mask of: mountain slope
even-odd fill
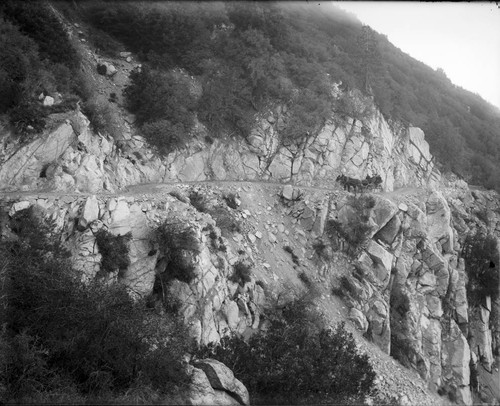
[[[318,15],[303,6],[181,4],[81,3],[71,6],[54,3],[67,16],[60,20],[77,52],[92,96],[63,111],[44,110],[46,123],[37,138],[30,130],[21,144],[12,130],[4,141],[0,172],[2,192],[1,240],[20,238],[16,218],[28,207],[53,222],[54,234],[71,250],[73,267],[98,285],[125,286],[131,296],[157,310],[160,317],[177,308],[199,344],[217,343],[232,332],[247,338],[263,333],[286,304],[305,293],[329,326],[344,320],[378,375],[376,385],[382,396],[376,400],[405,404],[471,403],[478,396],[491,403],[498,394],[490,383],[499,376],[494,355],[499,352],[498,295],[482,289],[479,302],[470,300],[476,271],[465,263],[463,247],[482,233],[498,244],[499,205],[497,193],[469,189],[465,181],[441,173],[421,129],[390,118],[379,92],[384,65],[373,46],[377,36],[344,16]],[[97,241],[103,232],[111,239],[131,241],[121,269],[106,269],[102,260],[111,251]],[[181,225],[189,232],[163,241],[157,236],[160,224]],[[197,381],[197,403],[214,403],[213,387],[203,379]],[[480,266],[499,263],[497,247],[481,257]],[[378,188],[365,177],[379,175],[382,181]],[[56,89],[47,89],[44,95],[56,95]],[[449,126],[442,117],[434,124]],[[221,403],[230,399],[219,392]],[[423,67],[422,81],[430,73]],[[247,275],[238,265],[247,264]],[[364,40],[368,52],[360,52]],[[29,99],[41,109],[43,103]]]
[[[478,96],[456,86],[441,72],[435,71],[405,54],[388,42],[387,38],[375,32],[329,4],[317,7],[304,4],[275,4],[255,3],[243,5],[227,5],[216,7],[191,5],[181,6],[174,4],[153,11],[145,7],[136,19],[131,16],[136,5],[129,5],[130,10],[121,10],[111,17],[107,14],[105,5],[89,8],[91,22],[98,28],[106,30],[143,55],[144,60],[158,67],[179,66],[200,77],[204,92],[201,103],[198,107],[199,117],[214,125],[206,105],[209,101],[216,108],[216,98],[228,101],[223,104],[233,112],[222,117],[225,124],[236,125],[236,129],[245,133],[247,126],[245,118],[252,106],[259,108],[259,103],[277,99],[289,103],[294,116],[301,117],[284,130],[284,138],[299,139],[308,131],[316,131],[326,116],[323,107],[333,102],[324,90],[327,78],[374,95],[376,104],[386,119],[401,120],[424,129],[433,153],[446,170],[453,170],[475,183],[495,188],[498,172],[500,111],[487,103]],[[236,80],[232,85],[239,86],[239,91],[219,90],[215,95],[211,84],[218,74],[222,79],[217,86]],[[168,24],[175,33],[168,43],[162,43],[163,28],[176,15],[184,23]],[[125,29],[134,23],[139,35],[143,26],[148,28],[148,35],[151,40],[142,42]],[[222,62],[226,70],[214,75],[214,69],[220,69]],[[227,27],[218,30],[213,27]],[[189,14],[190,22],[185,23]]]

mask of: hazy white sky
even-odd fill
[[[356,15],[361,21],[380,33],[387,35],[389,41],[405,52],[435,69],[441,67],[453,83],[480,95],[486,100],[500,108],[500,9],[497,4],[490,2],[455,3],[445,2],[343,2],[333,2],[337,6]]]

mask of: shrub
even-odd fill
[[[174,124],[170,121],[162,118],[161,120],[151,121],[142,125],[141,130],[144,136],[151,146],[155,146],[161,155],[165,155],[185,145],[189,139],[189,134],[183,124],[179,123]]]
[[[102,54],[113,58],[118,57],[119,52],[124,46],[118,41],[104,31],[94,26],[92,29],[88,31],[88,41],[95,47],[97,52],[102,53]]]
[[[277,404],[326,403],[344,404],[363,401],[365,396],[374,394],[374,385],[375,373],[368,361],[367,355],[359,355],[352,335],[346,331],[342,323],[332,330],[324,328],[310,309],[308,300],[297,300],[284,307],[281,316],[272,319],[270,328],[265,332],[259,332],[251,336],[247,342],[236,336],[222,338],[220,345],[210,345],[201,349],[197,356],[215,358],[232,368],[236,377],[246,385],[255,404]]]
[[[329,255],[328,254],[328,246],[323,239],[317,239],[317,240],[313,242],[312,246],[317,256],[320,258],[327,260],[331,259]]]
[[[486,296],[491,296],[494,301],[499,295],[500,277],[500,265],[494,262],[498,255],[497,240],[494,236],[478,231],[467,236],[462,249],[462,255],[465,261],[465,268],[468,279],[467,288],[467,293],[469,301],[474,304],[479,304],[484,300]]]
[[[96,96],[91,96],[82,106],[83,113],[87,116],[94,130],[93,131],[106,133],[116,139],[119,137],[119,118],[106,99]]]
[[[360,249],[366,241],[369,233],[371,230],[371,226],[362,220],[364,219],[360,217],[357,217],[353,220],[346,224],[343,224],[335,220],[331,219],[327,221],[326,229],[328,235],[332,235],[338,234],[342,238],[346,240],[354,250]]]
[[[309,276],[304,272],[300,272],[298,276],[299,278],[309,290],[313,288],[313,283]]]
[[[196,277],[195,268],[194,266],[185,255],[188,252],[200,252],[199,241],[195,232],[192,228],[187,228],[185,224],[173,222],[166,222],[157,229],[157,238],[161,249],[167,261],[166,276],[166,283],[174,278],[184,282],[189,283]]]
[[[200,212],[207,213],[208,209],[206,199],[202,194],[197,191],[192,191],[189,195],[189,199],[192,206],[196,208],[196,210]]]
[[[98,64],[96,69],[98,74],[103,75],[103,76],[106,75],[107,69],[106,65],[102,64]]]
[[[369,222],[369,212],[375,205],[375,199],[371,196],[363,196],[359,197],[350,197],[348,204],[352,210],[349,214],[347,223],[342,223],[333,219],[329,219],[326,223],[325,228],[325,232],[332,242],[336,240],[339,237],[345,240],[349,245],[354,254],[366,243],[368,236],[372,228]]]
[[[40,2],[19,2],[11,0],[6,0],[3,5],[2,10],[6,17],[20,27],[22,31],[36,42],[38,46],[41,58],[47,58],[53,63],[61,63],[69,67],[76,67],[79,62],[79,58],[66,33],[63,25],[54,14],[48,4]]]
[[[332,289],[332,293],[342,298],[346,298],[350,296],[356,297],[356,289],[352,282],[351,281],[346,275],[342,275],[339,281],[338,286],[333,286]]]
[[[293,249],[289,246],[284,246],[283,249],[291,255],[292,259],[292,260],[296,265],[300,265],[300,261],[298,256],[294,253]]]
[[[195,101],[190,92],[189,85],[182,77],[171,72],[164,72],[148,68],[149,67],[145,66],[140,70],[135,70],[131,73],[130,78],[131,82],[125,91],[128,106],[131,111],[136,114],[139,124],[161,120],[168,120],[172,125],[181,124],[186,128],[190,128],[193,123],[193,112],[195,105]]]
[[[32,133],[32,134],[41,133],[45,127],[46,123],[46,112],[39,106],[33,103],[25,102],[14,107],[10,112],[10,121],[16,130],[17,133],[24,135]]]
[[[132,238],[131,232],[129,232],[124,235],[114,235],[104,229],[100,229],[95,236],[97,245],[102,256],[101,263],[101,269],[107,272],[114,272],[114,271],[127,269],[130,264],[129,251],[128,244]]]
[[[150,386],[160,393],[167,393],[188,382],[188,377],[182,367],[182,356],[189,347],[189,340],[175,318],[166,318],[146,311],[142,301],[133,302],[123,285],[103,286],[97,283],[83,284],[79,275],[71,269],[68,254],[52,231],[53,224],[40,219],[33,208],[16,213],[10,227],[19,237],[14,241],[0,241],[0,269],[2,310],[0,317],[3,328],[0,334],[0,344],[8,350],[8,357],[0,357],[2,371],[0,385],[4,390],[3,400],[12,401],[26,400],[39,403],[65,391],[75,394],[73,401],[83,395],[90,397],[113,396],[139,384]],[[162,372],[160,377],[149,367],[155,358],[155,369]]]
[[[210,215],[213,217],[216,222],[216,224],[221,230],[224,234],[230,233],[241,232],[242,230],[241,225],[239,220],[235,218],[233,214],[226,209],[222,207],[217,207],[210,211]]]
[[[250,265],[240,261],[236,263],[233,267],[233,273],[228,279],[233,282],[236,283],[240,284],[242,286],[246,283],[251,281],[251,267]]]
[[[239,206],[238,199],[237,195],[234,193],[228,193],[223,196],[223,198],[227,205],[229,207],[232,209],[238,209]]]

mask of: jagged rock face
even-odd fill
[[[465,280],[463,261],[458,262],[453,246],[453,234],[450,208],[440,192],[432,192],[426,196],[399,204],[379,196],[374,196],[375,202],[369,213],[369,223],[372,227],[369,238],[354,264],[363,277],[357,279],[350,276],[351,292],[347,301],[351,307],[350,317],[380,348],[396,357],[406,366],[414,369],[435,389],[442,387],[450,388],[461,403],[470,405],[469,373],[470,351],[467,340],[458,325],[467,322]],[[344,206],[339,209],[340,214],[350,209]],[[341,222],[345,217],[338,215]]]
[[[247,139],[215,139],[210,145],[203,141],[209,133],[199,121],[192,130],[196,137],[185,149],[168,154],[162,161],[151,152],[141,137],[123,133],[124,140],[118,142],[91,131],[88,120],[78,111],[66,114],[66,120],[36,140],[16,151],[5,151],[0,172],[0,186],[33,190],[47,187],[63,191],[75,190],[85,192],[114,191],[129,185],[150,182],[182,181],[264,179],[307,185],[333,186],[334,180],[342,172],[355,179],[363,179],[368,175],[380,175],[383,180],[383,189],[390,190],[408,185],[414,186],[434,184],[439,181],[440,176],[434,165],[422,131],[417,128],[391,128],[369,100],[354,92],[351,96],[372,111],[370,118],[364,122],[348,117],[340,117],[334,114],[317,135],[305,135],[301,146],[283,146],[280,133],[289,117],[286,107],[280,106],[257,118],[253,129]]]
[[[222,179],[252,179],[261,178],[306,185],[317,185],[332,186],[334,179],[342,172],[351,177],[362,180],[368,175],[382,175],[384,190],[391,190],[408,185],[418,186],[437,183],[440,177],[439,172],[435,169],[428,145],[421,130],[413,127],[406,129],[391,129],[381,114],[374,110],[368,124],[352,118],[341,119],[334,115],[315,136],[311,135],[305,137],[301,146],[283,147],[279,135],[288,117],[286,109],[280,106],[258,120],[246,142],[226,140],[215,140],[209,149],[192,144],[189,153],[181,152],[167,155],[168,169],[166,180],[203,180],[211,178]]]
[[[124,283],[134,297],[145,297],[152,293],[155,280],[160,273],[165,272],[164,252],[166,248],[159,246],[154,237],[155,230],[166,221],[184,224],[186,228],[195,231],[199,251],[186,255],[187,266],[193,266],[195,277],[191,282],[183,282],[176,279],[172,281],[166,294],[173,296],[182,304],[180,310],[198,343],[203,344],[219,341],[221,337],[230,333],[247,334],[260,329],[260,314],[265,298],[263,288],[252,279],[243,284],[229,280],[233,274],[233,265],[238,262],[250,260],[245,252],[236,254],[221,233],[210,215],[196,211],[194,207],[169,195],[156,199],[125,197],[91,197],[66,196],[62,199],[54,198],[33,198],[12,204],[9,215],[33,205],[42,211],[46,217],[54,220],[62,237],[71,251],[74,267],[82,273],[82,279],[88,281],[99,278],[106,282]],[[96,243],[95,234],[101,227],[116,235],[131,233],[132,237],[129,247],[130,266],[126,270],[104,275],[100,269],[101,254]]]
[[[162,180],[165,170],[160,160],[147,150],[140,150],[144,143],[130,140],[130,144],[135,146],[135,150],[127,148],[118,149],[114,141],[91,131],[87,118],[78,111],[66,114],[66,120],[57,125],[55,130],[49,131],[40,138],[15,151],[4,151],[7,158],[3,160],[0,170],[0,188],[5,189],[37,190],[49,188],[61,191],[97,192],[102,191],[114,191],[127,185]]]

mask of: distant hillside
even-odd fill
[[[328,4],[320,7],[307,3],[131,3],[77,1],[72,3],[53,3],[70,18],[81,19],[93,27],[94,34],[89,40],[102,52],[110,54],[125,50],[135,52],[144,63],[142,72],[134,72],[128,93],[130,110],[136,114],[144,135],[164,153],[188,141],[195,115],[209,128],[214,137],[224,133],[246,136],[250,129],[254,115],[271,103],[284,103],[293,114],[281,133],[284,143],[297,143],[304,134],[318,131],[332,109],[349,114],[349,104],[335,101],[331,93],[331,82],[342,82],[346,88],[356,88],[373,97],[380,110],[390,122],[400,121],[423,128],[432,151],[445,170],[452,170],[473,183],[500,190],[500,112],[477,95],[453,85],[442,71],[435,71],[396,48],[387,39],[348,14]],[[18,16],[22,14],[15,2],[0,8],[8,21],[24,35],[37,42],[40,58],[54,58],[44,50],[43,38]],[[182,68],[201,82],[202,90],[196,96],[189,90],[189,80],[172,72],[172,68]],[[15,111],[15,105],[8,105],[2,111]]]

